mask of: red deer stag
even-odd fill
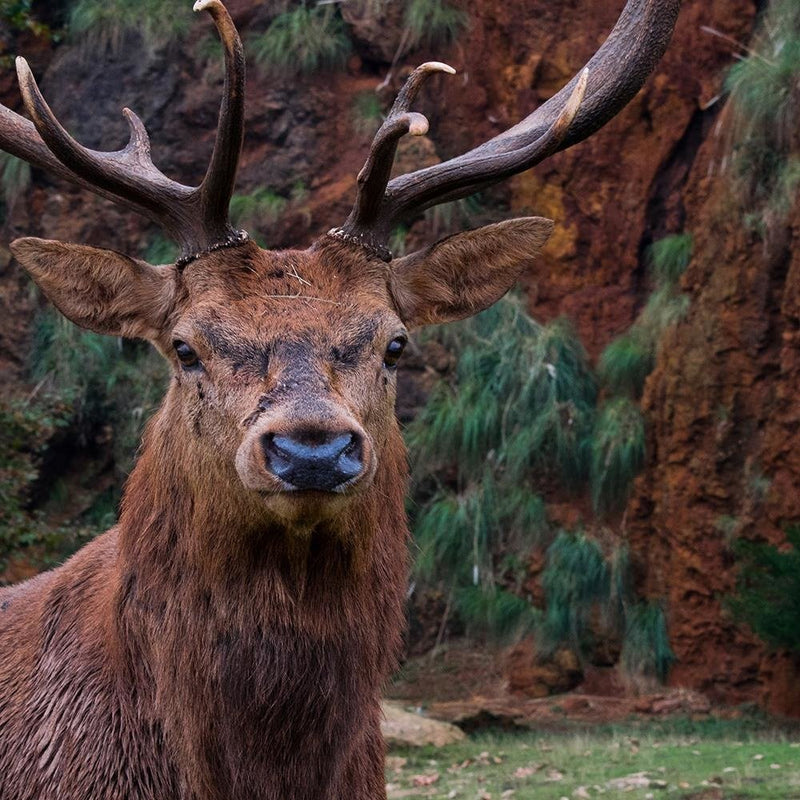
[[[0,797],[4,800],[371,800],[385,797],[379,699],[383,683],[396,663],[404,617],[408,535],[404,513],[405,451],[394,415],[395,369],[410,329],[472,315],[500,299],[548,237],[552,223],[540,218],[516,219],[450,237],[420,252],[394,259],[385,244],[393,225],[425,208],[478,191],[578,142],[604,125],[636,94],[668,45],[680,0],[629,0],[611,36],[569,85],[520,123],[460,157],[389,180],[399,137],[426,132],[427,120],[410,108],[426,77],[451,68],[427,62],[412,73],[373,142],[349,218],[305,250],[265,252],[227,220],[243,135],[244,55],[234,24],[219,0],[198,0],[194,9],[209,11],[225,46],[226,79],[215,145],[207,173],[199,187],[180,185],[155,169],[144,124],[127,109],[131,140],[120,152],[92,152],[75,141],[55,119],[23,58],[16,65],[28,120],[0,106],[0,147],[19,158],[133,209],[159,224],[182,248],[175,265],[153,266],[106,249],[28,238],[12,243],[14,255],[58,309],[77,325],[106,334],[147,339],[169,360],[173,375],[163,406],[150,422],[122,503],[119,524],[53,571],[0,592]]]

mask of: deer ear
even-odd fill
[[[553,221],[536,217],[509,220],[452,236],[428,248],[392,262],[390,288],[400,316],[410,328],[451,321],[471,316],[489,307],[503,296],[514,284],[525,266],[537,256],[552,232]]]
[[[175,270],[173,266],[155,267],[110,250],[34,238],[22,238],[11,243],[12,253],[48,298],[66,317],[79,326],[99,333],[154,340],[162,335],[175,295]]]

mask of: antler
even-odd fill
[[[113,152],[93,151],[81,145],[65,131],[44,99],[25,59],[17,58],[17,71],[24,104],[33,123],[0,104],[0,147],[13,155],[137,211],[158,224],[181,246],[179,263],[186,263],[201,253],[244,240],[247,234],[232,229],[228,220],[228,207],[233,191],[243,138],[245,62],[241,40],[230,16],[220,0],[196,0],[194,11],[209,11],[217,28],[225,53],[225,80],[216,138],[211,160],[203,180],[198,187],[190,187],[167,178],[151,161],[149,137],[141,120],[127,108],[123,110],[130,129],[130,140],[124,149]]]
[[[373,142],[367,162],[359,175],[357,200],[345,224],[329,233],[361,244],[388,261],[392,257],[384,245],[394,225],[408,216],[435,205],[467,196],[537,164],[549,156],[586,138],[607,123],[635,96],[662,56],[670,40],[682,0],[629,0],[610,36],[581,72],[551,99],[515,126],[462,155],[439,164],[388,180],[398,141],[404,134],[421,135],[428,131],[428,122],[423,115],[409,111],[410,105],[425,79],[436,72],[454,73],[451,67],[437,62],[425,63],[412,73]]]

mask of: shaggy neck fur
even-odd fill
[[[266,797],[321,798],[340,794],[320,794],[320,786],[352,785],[352,763],[360,761],[367,745],[374,750],[380,688],[395,664],[403,618],[407,534],[403,509],[405,453],[395,425],[372,488],[356,500],[344,515],[299,532],[265,521],[259,497],[244,491],[231,465],[217,460],[192,438],[175,436],[170,421],[170,397],[163,415],[153,421],[143,453],[127,488],[120,525],[120,583],[116,616],[123,664],[134,684],[154,687],[148,704],[184,769],[182,777],[198,798],[251,798],[271,789]],[[139,674],[144,663],[152,675]]]
[[[385,797],[379,717],[379,691],[396,662],[402,628],[407,550],[404,509],[405,455],[397,427],[393,424],[373,485],[341,516],[300,533],[265,521],[256,496],[246,493],[231,467],[207,453],[191,437],[176,435],[171,394],[148,428],[140,458],[126,488],[119,528],[100,537],[59,569],[0,594],[4,614],[0,614],[0,770],[3,800],[32,800],[44,797],[143,800],[369,800]],[[45,731],[38,720],[50,719]]]

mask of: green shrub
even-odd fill
[[[625,673],[630,676],[654,677],[661,682],[665,681],[675,658],[669,642],[666,620],[664,611],[660,604],[653,602],[638,602],[627,609],[621,657],[620,662]]]
[[[260,232],[266,227],[275,223],[286,209],[289,201],[276,193],[271,188],[263,187],[246,194],[234,194],[231,199],[229,211],[231,221],[234,226],[242,227],[254,232]]]
[[[153,237],[145,249],[143,256],[144,260],[151,264],[156,265],[170,264],[175,262],[179,254],[179,250],[176,244],[161,233],[157,233]]]
[[[31,169],[28,163],[5,152],[0,152],[0,183],[5,204],[8,208],[12,207],[27,190],[31,182]]]
[[[655,285],[659,287],[670,287],[675,285],[686,270],[691,259],[693,248],[693,237],[690,233],[669,235],[654,242],[648,249],[648,258],[650,269]]]
[[[800,653],[800,526],[795,525],[787,530],[788,547],[779,549],[768,544],[742,540],[737,541],[734,548],[739,564],[739,570],[735,595],[728,600],[728,604],[737,619],[745,623],[762,639],[773,647]]]
[[[334,4],[314,5],[304,2],[296,8],[281,13],[272,22],[266,31],[250,39],[250,50],[256,63],[264,70],[286,74],[309,73],[325,69],[335,69],[343,67],[351,51],[351,43],[340,15]]]
[[[359,134],[374,134],[380,126],[384,117],[381,102],[375,91],[367,90],[356,94],[353,101],[352,115],[354,128]]]
[[[592,444],[592,497],[595,510],[602,512],[617,510],[624,506],[634,478],[644,464],[645,452],[645,432],[643,416],[639,408],[629,398],[617,398],[604,405],[598,417]]]
[[[467,628],[467,632],[487,635],[501,642],[531,633],[539,625],[540,613],[528,601],[511,592],[496,587],[486,590],[475,586],[462,588],[455,593],[454,606]]]
[[[598,543],[581,533],[571,533],[562,531],[547,550],[546,564],[541,580],[546,599],[546,608],[540,629],[537,636],[537,648],[542,652],[549,652],[566,643],[578,653],[585,652],[589,644],[589,635],[592,612],[595,607],[608,601],[610,589],[610,572]]]
[[[71,7],[68,26],[71,34],[80,38],[88,52],[109,51],[113,53],[119,52],[125,33],[138,32],[146,46],[162,45],[184,34],[189,28],[191,17],[185,4],[179,0],[140,0],[133,2],[126,0],[76,0]]]
[[[465,479],[481,473],[489,453],[509,480],[518,481],[532,469],[558,475],[567,485],[576,486],[588,476],[590,443],[597,387],[583,347],[568,322],[559,319],[545,326],[538,325],[524,311],[518,298],[505,298],[475,318],[437,330],[436,335],[445,346],[459,354],[454,385],[440,384],[408,432],[408,441],[420,476],[457,461],[459,474]]]
[[[31,358],[32,374],[35,380],[43,382],[44,391],[60,398],[71,406],[74,416],[74,432],[79,442],[85,443],[104,425],[109,425],[114,435],[112,450],[120,477],[128,473],[145,421],[158,405],[165,389],[168,373],[166,364],[150,345],[99,335],[80,329],[52,309],[47,309],[37,320],[34,331],[34,344]]]
[[[634,328],[613,341],[608,345],[601,355],[598,366],[598,374],[601,382],[611,394],[637,397],[641,396],[646,379],[654,367],[655,356],[651,342]]]
[[[470,18],[467,13],[451,6],[444,0],[409,0],[404,17],[404,23],[408,36],[408,45],[412,48],[420,46],[446,46],[453,43],[467,26]]]
[[[598,367],[599,376],[604,387],[611,396],[624,395],[635,398],[641,396],[647,377],[654,367],[659,342],[665,330],[685,317],[688,309],[688,297],[677,291],[677,282],[690,262],[693,246],[693,237],[689,234],[675,234],[663,238],[651,244],[647,255],[654,289],[641,313],[628,331],[610,343],[601,355]]]
[[[562,320],[540,327],[524,311],[519,299],[508,297],[473,319],[435,330],[434,337],[460,355],[452,382],[441,381],[406,434],[415,476],[414,502],[410,509],[415,539],[419,549],[415,573],[422,582],[444,584],[468,627],[497,635],[529,628],[532,611],[527,601],[512,602],[509,596],[519,596],[523,575],[509,567],[508,555],[520,562],[549,533],[544,504],[535,487],[534,472],[562,479],[574,487],[588,474],[588,453],[597,388],[585,354],[573,331]]]
[[[38,21],[33,10],[33,0],[0,0],[0,20],[4,23],[14,32],[29,32],[34,35],[49,39],[52,34],[48,26]]]
[[[725,84],[730,93],[731,111],[730,144],[733,163],[739,184],[747,193],[747,203],[761,221],[770,215],[785,215],[791,208],[800,179],[800,163],[793,149],[793,141],[800,124],[800,11],[795,0],[772,0],[764,12],[749,56],[732,66]]]
[[[485,210],[483,197],[479,194],[435,206],[425,211],[425,218],[429,224],[432,236],[439,237],[455,232],[464,228],[476,226],[476,221]]]

